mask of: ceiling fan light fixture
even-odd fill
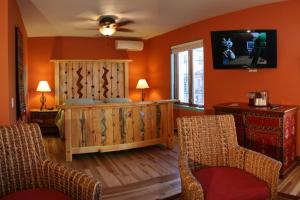
[[[117,29],[113,26],[105,25],[106,26],[102,26],[99,28],[99,32],[103,35],[106,36],[110,36],[114,34],[116,30]]]

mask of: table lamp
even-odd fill
[[[148,85],[146,80],[144,79],[140,79],[137,84],[136,89],[141,89],[141,100],[144,101],[144,97],[145,93],[144,95],[144,89],[150,88],[149,87],[149,85]]]
[[[40,81],[36,90],[36,91],[41,92],[42,92],[42,96],[40,98],[41,106],[40,110],[43,110],[45,107],[46,97],[44,96],[44,92],[50,92],[51,90],[47,81]]]

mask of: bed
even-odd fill
[[[66,160],[72,162],[72,155],[86,153],[115,151],[142,147],[159,144],[165,144],[169,149],[173,147],[174,126],[173,117],[173,104],[176,100],[167,100],[136,102],[122,101],[119,99],[128,99],[128,61],[124,60],[56,60],[55,62],[55,97],[56,103],[61,110],[57,118],[57,123],[61,132],[61,136],[65,138]],[[92,99],[92,102],[79,103],[64,103],[67,101],[77,101],[75,100]]]

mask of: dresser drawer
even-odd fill
[[[250,128],[246,128],[246,146],[250,149],[261,153],[271,157],[275,159],[280,160],[282,156],[281,155],[282,147],[280,134],[277,132],[264,131],[257,129]]]
[[[250,128],[252,127],[258,129],[270,131],[278,131],[282,130],[282,118],[281,118],[274,116],[263,115],[247,114],[245,117],[245,122],[246,126]]]

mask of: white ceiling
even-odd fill
[[[230,12],[268,3],[279,2],[285,0],[17,0],[20,8],[27,32],[29,37],[48,36],[77,36],[92,37],[97,35],[97,22],[88,19],[96,19],[101,15],[116,15],[121,20],[134,20],[135,23],[133,23],[123,27],[135,30],[131,33],[115,33],[114,36],[133,37],[147,39],[192,23],[215,16]],[[95,30],[85,30],[85,28],[95,28]]]

